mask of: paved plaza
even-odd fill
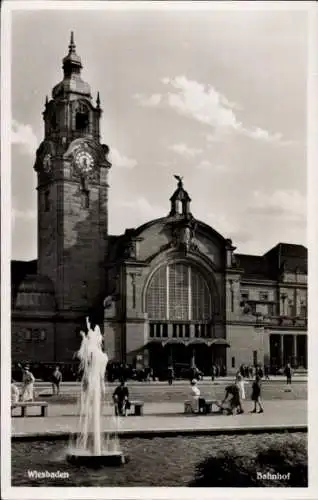
[[[144,407],[144,416],[139,417],[129,416],[120,418],[118,429],[121,434],[142,433],[178,432],[183,433],[193,431],[211,432],[234,431],[241,432],[245,430],[255,431],[260,428],[264,431],[270,431],[277,428],[283,429],[300,428],[307,425],[307,401],[303,400],[287,401],[268,401],[265,405],[265,412],[261,414],[253,414],[249,413],[252,408],[252,404],[249,400],[244,403],[245,413],[241,415],[229,416],[215,414],[198,416],[183,414],[183,403],[146,403]],[[78,405],[49,405],[48,417],[20,417],[12,419],[12,436],[16,438],[28,436],[40,437],[44,435],[52,435],[56,436],[63,435],[76,431],[78,427]],[[101,425],[104,431],[114,430],[114,423],[112,417],[112,408],[105,406]],[[35,414],[40,409],[30,409],[30,415]]]

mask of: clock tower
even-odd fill
[[[108,172],[111,165],[108,159],[109,147],[100,143],[100,121],[102,112],[98,92],[96,102],[93,104],[90,86],[81,78],[82,62],[77,54],[72,31],[68,53],[63,60],[63,80],[52,89],[52,99],[46,99],[43,115],[44,123],[44,139],[37,151],[34,169],[37,173],[38,211],[38,273],[49,277],[54,284],[57,310],[61,320],[79,317],[92,308],[102,296],[105,282],[104,261],[107,243],[108,221]]]

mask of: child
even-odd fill
[[[259,409],[258,413],[263,413],[263,408],[261,402],[261,390],[260,377],[257,375],[254,382],[253,381],[252,390],[252,401],[254,401],[254,408],[252,412],[250,413],[256,413],[256,408],[258,403]]]

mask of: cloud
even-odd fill
[[[170,147],[171,150],[182,156],[190,158],[194,157],[201,153],[202,151],[201,149],[191,148],[186,145],[187,144],[182,143],[178,143],[171,146]]]
[[[291,141],[284,141],[281,133],[270,134],[269,132],[261,128],[257,127],[255,129],[251,130],[244,129],[243,132],[244,133],[250,138],[266,142],[275,143],[286,144],[290,144],[293,142]]]
[[[152,94],[151,96],[147,97],[146,95],[142,94],[136,94],[132,97],[138,101],[140,105],[147,107],[155,107],[159,105],[161,101],[162,97],[161,94]]]
[[[163,78],[161,82],[166,85],[170,84],[176,91],[168,93],[168,102],[169,106],[181,115],[193,118],[202,123],[215,127],[229,127],[237,130],[243,126],[237,119],[226,97],[216,91],[212,85],[205,85],[193,80],[189,80],[184,76],[178,76],[172,79],[167,78]]]
[[[195,167],[202,170],[209,171],[227,172],[230,170],[229,169],[226,165],[218,164],[213,164],[208,160],[204,159]]]
[[[129,158],[121,154],[117,149],[114,148],[110,150],[110,160],[114,167],[116,167],[130,169],[134,168],[137,164],[137,162],[135,159]]]
[[[277,190],[270,195],[257,191],[253,191],[253,201],[247,210],[252,212],[253,214],[271,217],[278,217],[282,218],[286,221],[305,223],[307,211],[306,206],[306,197],[296,190]]]
[[[33,131],[32,126],[28,124],[22,124],[15,120],[12,120],[11,137],[11,143],[21,146],[26,153],[32,156],[34,156],[39,143],[38,139]]]
[[[204,84],[191,80],[184,76],[178,76],[173,79],[166,77],[161,80],[164,85],[170,85],[174,90],[167,93],[167,99],[169,107],[173,109],[178,113],[183,116],[193,119],[214,128],[213,134],[208,134],[206,139],[210,142],[217,142],[223,139],[225,133],[232,132],[240,133],[253,139],[267,142],[289,144],[289,141],[283,141],[282,134],[278,133],[272,134],[268,131],[258,127],[251,129],[245,128],[240,120],[236,116],[235,110],[242,110],[241,106],[235,102],[231,101],[225,96],[219,92],[211,84]]]

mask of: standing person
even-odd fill
[[[262,379],[264,375],[263,370],[261,366],[262,365],[258,365],[256,369],[256,376],[257,374],[260,378],[261,379]]]
[[[251,364],[248,369],[249,378],[253,378],[254,370],[253,366]]]
[[[168,381],[169,385],[172,385],[173,380],[174,376],[174,371],[172,366],[170,365],[168,368]]]
[[[28,401],[33,401],[34,397],[34,385],[35,379],[33,375],[30,370],[30,368],[27,364],[23,369],[23,373],[22,382],[23,384],[22,389],[21,400],[25,402]]]
[[[60,384],[62,381],[62,374],[58,366],[57,365],[52,375],[52,383],[53,395],[57,394],[58,395],[60,391]]]
[[[213,364],[211,368],[211,378],[213,382],[215,380],[216,372],[216,366]]]
[[[119,386],[118,385],[113,394],[113,399],[115,406],[115,412],[116,416],[126,416],[127,414],[127,410],[130,409],[129,396],[129,391],[126,385],[126,383],[124,379],[122,379]]]
[[[241,374],[238,374],[236,378],[236,384],[239,390],[240,398],[240,400],[244,400],[246,399],[245,388],[245,382]]]
[[[291,385],[292,372],[291,367],[289,363],[288,362],[285,369],[285,373],[287,380],[287,384]]]
[[[253,402],[254,400],[254,408],[251,413],[256,413],[257,404],[259,407],[259,409],[258,413],[263,413],[263,409],[261,401],[261,382],[260,378],[257,374],[253,383],[252,388],[252,396],[251,398]]]

